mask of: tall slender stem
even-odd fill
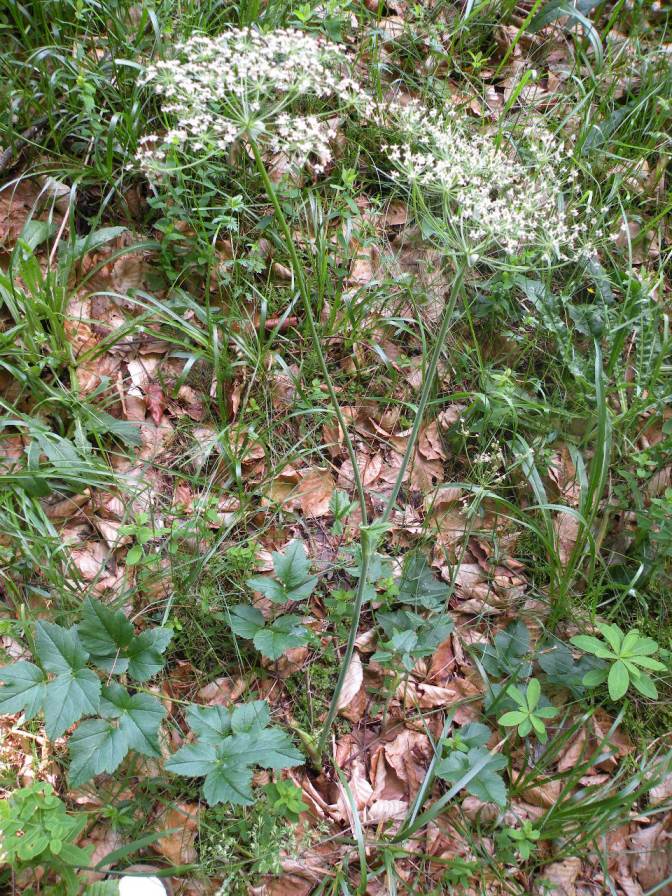
[[[310,293],[307,286],[302,267],[289,226],[279,201],[274,185],[270,179],[257,145],[255,141],[251,141],[251,146],[258,171],[262,179],[266,193],[273,207],[276,220],[282,232],[303,306],[312,342],[328,392],[332,407],[341,430],[346,448],[353,470],[353,478],[360,506],[362,524],[366,525],[367,521],[366,499],[354,449],[332,380],[327,365],[313,313]]]
[[[423,378],[423,384],[412,428],[403,458],[391,492],[379,521],[383,523],[387,522],[396,502],[417,440],[433,385],[441,354],[449,329],[456,303],[462,288],[465,268],[461,265],[457,270],[449,298],[446,304],[432,354]]]
[[[458,267],[449,298],[444,310],[435,345],[424,375],[423,384],[411,433],[391,492],[380,517],[369,526],[367,518],[366,499],[354,449],[323,352],[313,312],[311,298],[302,267],[287,220],[256,143],[251,141],[252,152],[267,195],[273,207],[276,220],[282,232],[304,309],[314,349],[316,353],[334,412],[342,432],[349,458],[353,468],[353,477],[361,510],[361,554],[360,571],[346,648],[340,663],[339,673],[325,721],[322,728],[315,753],[316,761],[320,761],[339,708],[340,697],[354,651],[367,582],[370,563],[378,539],[384,530],[397,499],[412,456],[432,389],[441,354],[450,326],[455,306],[463,285],[465,265]]]

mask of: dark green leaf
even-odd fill
[[[202,706],[193,704],[188,707],[185,716],[188,724],[201,742],[216,744],[231,732],[231,713],[223,706]]]
[[[48,736],[52,740],[60,736],[73,724],[85,715],[97,714],[100,702],[101,682],[90,669],[81,668],[57,676],[46,686],[45,717],[45,729]]]
[[[42,666],[48,671],[54,673],[65,673],[82,669],[85,665],[88,655],[79,642],[75,628],[68,630],[54,623],[39,620],[36,626],[36,639],[37,653]]]
[[[250,605],[240,604],[231,608],[229,615],[230,625],[233,632],[241,637],[252,640],[257,632],[264,627],[264,617],[258,609]]]
[[[427,609],[441,609],[450,594],[450,588],[447,584],[440,581],[433,573],[425,557],[419,553],[412,553],[405,561],[403,573],[400,581],[398,599],[402,603],[409,604]]]
[[[128,752],[128,746],[124,734],[111,721],[103,719],[90,719],[81,723],[69,739],[68,743],[71,760],[69,771],[69,779],[71,786],[81,786],[97,774],[114,772]]]
[[[209,805],[215,805],[222,802],[226,802],[236,805],[252,805],[254,801],[251,785],[252,775],[252,769],[243,765],[236,765],[216,764],[206,776],[204,783],[204,795]]]
[[[254,646],[266,657],[272,660],[276,660],[291,648],[301,646],[308,642],[308,632],[298,616],[290,615],[285,615],[277,618],[267,626],[256,633],[253,639]]]
[[[144,631],[131,642],[127,649],[127,653],[129,661],[128,670],[130,677],[139,682],[144,682],[160,672],[166,662],[163,655],[173,636],[173,630],[168,627],[156,627]]]
[[[87,598],[82,607],[82,620],[77,628],[80,640],[89,653],[94,664],[112,674],[120,674],[127,671],[129,662],[125,652],[135,637],[134,628],[122,611],[110,609],[95,599]]]
[[[43,671],[33,664],[25,661],[20,661],[0,669],[0,680],[4,681],[4,685],[0,690],[0,713],[9,714],[23,712],[27,720],[33,719],[43,707],[46,696],[46,677]]]
[[[119,720],[119,727],[125,738],[127,747],[147,756],[159,756],[158,731],[165,714],[165,709],[160,701],[154,696],[140,693],[130,695],[127,690],[117,683],[113,683],[103,688],[100,710],[102,717]]]

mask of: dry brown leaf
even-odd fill
[[[181,803],[158,815],[155,822],[157,831],[167,831],[177,827],[177,832],[162,837],[156,843],[153,848],[167,859],[174,865],[181,865],[190,864],[196,861],[198,856],[195,842],[198,829],[199,808],[197,804]]]
[[[301,471],[300,481],[297,490],[297,495],[302,512],[308,517],[318,518],[329,514],[329,504],[334,490],[335,484],[331,473],[325,469],[315,467],[305,471]]]
[[[575,884],[582,867],[581,859],[572,857],[561,861],[553,863],[544,868],[538,877],[535,887],[535,893],[551,896],[576,896]],[[548,882],[550,889],[543,885],[541,881]]]
[[[379,452],[373,455],[365,454],[360,452],[357,457],[357,462],[358,468],[362,482],[365,487],[373,485],[378,479],[383,468],[383,455]],[[354,487],[353,468],[349,459],[346,459],[341,466],[338,475],[338,483],[341,488],[351,489]]]
[[[672,863],[672,836],[666,829],[670,822],[669,818],[635,831],[630,836],[629,843],[630,867],[640,886],[647,891],[654,888],[669,876]]]
[[[579,534],[580,528],[578,519],[572,514],[565,512],[560,512],[554,517],[553,524],[556,544],[556,548],[560,562],[563,567],[567,565],[570,559]]]
[[[348,667],[341,692],[339,697],[338,706],[339,710],[343,709],[348,706],[360,689],[363,683],[363,667],[359,654],[355,651]]]
[[[657,805],[666,801],[672,797],[672,772],[664,777],[661,781],[650,790],[649,795],[649,802],[653,805]]]
[[[396,773],[400,780],[404,782],[406,789],[405,797],[409,800],[415,796],[426,774],[428,764],[433,754],[429,738],[421,732],[404,729],[391,743],[385,744],[385,759]]]
[[[232,678],[228,676],[223,676],[218,678],[201,688],[198,692],[199,700],[208,705],[215,706],[229,706],[241,697],[247,686],[245,680],[240,677]]]
[[[364,819],[364,825],[373,825],[392,820],[399,820],[403,818],[408,810],[408,803],[403,800],[379,800],[372,803],[367,810]]]

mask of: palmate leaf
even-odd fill
[[[166,763],[166,769],[178,775],[190,777],[205,777],[204,794],[210,806],[222,801],[247,806],[253,801],[251,784],[253,766],[277,769],[292,767],[303,763],[303,757],[295,747],[287,733],[275,727],[269,727],[270,715],[266,701],[254,701],[234,708],[231,712],[221,707],[205,707],[193,706],[188,709],[186,717],[198,739],[195,743],[184,745]]]
[[[137,693],[132,695],[121,685],[113,683],[103,688],[100,710],[102,717],[118,720],[119,729],[124,735],[128,749],[132,749],[146,756],[152,757],[159,756],[158,731],[166,711],[160,700],[149,694]]]
[[[506,758],[498,754],[491,755],[486,748],[479,746],[470,748],[467,753],[455,751],[439,762],[436,768],[437,776],[453,783],[457,782],[479,763],[486,759],[485,765],[477,775],[469,780],[465,785],[467,792],[485,802],[492,802],[502,807],[506,805],[507,794],[504,780],[498,772],[507,766]]]
[[[139,635],[135,634],[133,626],[123,612],[109,608],[97,600],[89,598],[83,603],[82,614],[83,618],[77,629],[80,640],[89,653],[93,663],[108,673],[119,674],[126,672],[135,680],[141,682],[148,680],[160,671],[164,664],[163,655],[173,635],[171,628],[161,627],[147,629]]]
[[[442,608],[447,598],[450,594],[450,588],[447,584],[440,581],[433,573],[425,557],[418,553],[411,553],[405,561],[403,572],[399,585],[398,599],[401,603],[419,606],[429,610]]]
[[[239,636],[253,641],[255,647],[268,659],[277,660],[289,649],[307,644],[309,634],[307,629],[303,624],[300,616],[289,614],[282,615],[267,623],[259,610],[251,605],[237,605],[230,610],[229,619],[232,631]]]
[[[272,601],[278,603],[307,599],[312,593],[317,583],[317,577],[309,575],[310,562],[307,557],[303,543],[298,540],[293,540],[288,546],[284,553],[276,552],[272,553],[275,576],[255,576],[247,581],[247,585],[253,590],[261,593]]]
[[[83,668],[89,655],[79,642],[74,629],[66,629],[59,625],[41,620],[36,624],[36,637],[37,655],[44,669],[53,673],[61,673],[74,672]]]
[[[277,618],[256,633],[253,639],[253,643],[263,656],[274,661],[278,659],[291,648],[302,646],[308,642],[308,631],[298,616],[287,614]]]
[[[0,714],[10,714],[24,712],[27,721],[34,718],[43,707],[46,697],[46,677],[43,671],[33,664],[25,661],[20,661],[0,669],[0,680],[4,681],[4,685],[0,690]]]
[[[46,734],[52,740],[61,736],[70,726],[86,715],[97,714],[100,702],[101,683],[95,673],[88,669],[82,668],[60,674],[47,684],[44,712]]]
[[[123,732],[108,719],[88,719],[80,724],[69,739],[70,764],[68,776],[71,786],[80,786],[98,774],[105,772],[111,773],[115,771],[127,753],[128,749]]]
[[[164,707],[157,698],[147,694],[131,694],[119,684],[113,683],[103,688],[100,711],[103,718],[85,720],[68,739],[71,758],[69,777],[72,786],[79,786],[98,774],[114,772],[131,749],[150,757],[159,756],[158,730],[165,713]]]
[[[82,621],[77,627],[80,640],[89,653],[94,664],[112,674],[122,674],[128,670],[128,659],[124,654],[135,636],[133,626],[122,612],[113,610],[96,600],[87,598],[82,606]]]
[[[140,635],[136,636],[127,649],[127,653],[129,661],[128,674],[136,681],[143,682],[148,680],[160,672],[166,662],[163,655],[173,637],[173,630],[168,627],[158,627],[144,630]]]

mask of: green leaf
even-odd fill
[[[610,698],[614,701],[621,699],[625,694],[628,688],[630,679],[627,669],[623,662],[619,660],[614,663],[609,671],[608,680],[608,687]]]
[[[591,688],[597,687],[607,681],[608,675],[608,670],[606,669],[595,669],[590,671],[584,675],[582,681],[585,686]]]
[[[486,759],[485,764],[477,776],[468,781],[465,788],[469,793],[485,802],[493,802],[502,807],[506,805],[506,787],[503,779],[497,772],[507,766],[507,759],[499,754],[491,755],[484,747],[476,747],[471,749],[466,753],[455,751],[437,764],[436,771],[437,776],[452,782],[457,782],[479,763]]]
[[[130,695],[126,689],[117,683],[113,683],[103,688],[100,710],[102,717],[119,720],[119,728],[125,738],[127,750],[132,749],[146,756],[152,757],[161,756],[158,741],[158,731],[166,711],[159,699],[151,695],[139,693]]]
[[[277,660],[288,650],[294,647],[302,646],[308,642],[308,632],[298,616],[288,614],[277,618],[267,626],[256,633],[253,639],[254,646],[266,657],[272,660]]]
[[[165,770],[181,776],[192,777],[200,777],[205,776],[214,768],[217,758],[217,753],[215,745],[202,741],[192,744],[188,744],[182,747],[165,762]]]
[[[273,552],[272,556],[276,577],[289,589],[301,585],[307,580],[310,567],[310,562],[307,557],[304,545],[300,540],[294,540],[287,547],[284,554],[279,552]]]
[[[460,741],[468,748],[486,746],[492,734],[490,727],[483,724],[476,722],[466,724],[458,731]]]
[[[584,692],[584,684],[583,679],[586,674],[602,663],[588,653],[575,661],[569,646],[557,640],[547,651],[542,652],[538,659],[539,666],[545,672],[550,683],[568,688],[577,696],[582,696]],[[603,679],[606,680],[606,671]]]
[[[288,598],[287,593],[283,585],[270,576],[256,576],[247,580],[246,584],[250,589],[263,595],[273,602],[280,604],[287,602]]]
[[[612,625],[598,622],[596,626],[610,646],[616,655],[620,655],[622,643],[624,639],[624,635],[621,629],[615,624]]]
[[[539,682],[535,677],[529,681],[527,688],[526,695],[527,704],[530,710],[534,710],[538,705],[541,694],[541,686]]]
[[[247,806],[253,799],[250,785],[252,774],[251,767],[256,765],[275,769],[288,768],[303,763],[303,758],[294,746],[288,734],[280,729],[267,726],[270,714],[265,700],[237,706],[231,713],[220,707],[200,707],[192,705],[187,712],[187,719],[200,739],[196,743],[185,745],[166,762],[166,769],[180,775],[191,777],[205,777],[204,793],[208,803],[229,802]]]
[[[77,627],[80,640],[89,653],[93,663],[111,674],[121,674],[127,671],[129,664],[125,652],[135,637],[133,626],[122,611],[110,609],[96,599],[87,598],[82,606],[82,620]]]
[[[134,544],[129,550],[126,556],[126,563],[128,566],[132,566],[136,565],[141,562],[143,555],[143,550],[140,544]]]
[[[43,707],[46,697],[46,677],[43,671],[33,664],[25,661],[20,661],[0,669],[0,678],[5,684],[0,690],[0,713],[5,714],[24,713],[27,720],[33,719]]]
[[[438,579],[433,573],[425,557],[421,553],[413,552],[405,560],[403,572],[399,585],[398,601],[402,603],[420,606],[429,610],[442,608],[450,594],[450,586]]]
[[[302,755],[293,744],[289,735],[281,729],[276,727],[271,727],[249,735],[249,745],[247,749],[248,761],[265,768],[278,769],[290,768],[303,764],[304,760]]]
[[[266,700],[258,700],[252,702],[240,705],[235,708],[231,716],[231,729],[235,734],[252,733],[261,732],[270,723],[270,711]]]
[[[128,670],[130,677],[139,682],[144,682],[160,672],[166,662],[163,655],[173,636],[173,630],[169,627],[156,627],[147,629],[133,639],[127,649],[127,653],[129,661]]]
[[[505,727],[513,727],[518,725],[524,721],[528,715],[524,712],[515,710],[503,714],[498,720],[499,724]]]
[[[628,659],[631,663],[653,671],[663,671],[667,668],[665,664],[651,657],[636,655]]]
[[[481,649],[481,662],[487,673],[492,677],[499,678],[510,676],[518,680],[527,678],[531,673],[531,665],[525,658],[529,650],[529,629],[521,622],[510,623],[505,630],[498,633],[495,637],[492,645],[487,645]]]
[[[226,802],[236,805],[251,805],[255,802],[251,787],[252,769],[245,766],[228,766],[224,764],[217,764],[207,775],[204,782],[204,795],[209,805],[215,805],[222,802]]]
[[[91,719],[81,723],[70,737],[68,743],[71,760],[68,775],[71,786],[75,787],[84,784],[96,775],[104,772],[111,773],[116,770],[128,752],[128,748],[125,736],[111,721],[102,719]]]
[[[615,654],[601,641],[595,637],[586,635],[579,635],[571,638],[570,641],[573,645],[586,652],[594,655],[602,659],[613,659]]]
[[[65,673],[82,669],[85,665],[89,655],[80,644],[75,629],[68,630],[54,623],[39,620],[36,626],[36,643],[38,657],[43,667],[48,671],[54,673]]]
[[[644,696],[650,699],[658,699],[658,692],[655,684],[651,677],[645,673],[641,673],[637,678],[633,678],[632,682],[635,688]]]
[[[49,738],[53,740],[60,736],[73,724],[85,715],[97,714],[100,701],[101,683],[97,676],[89,669],[81,668],[60,674],[46,686],[45,729]]]
[[[310,562],[307,557],[303,543],[296,539],[289,544],[284,554],[277,552],[272,553],[275,573],[275,578],[264,576],[255,576],[247,581],[248,587],[263,594],[272,601],[278,603],[284,603],[290,600],[303,600],[308,598],[317,584],[317,577],[309,576]]]
[[[231,712],[222,706],[202,706],[195,704],[191,704],[185,714],[186,721],[201,742],[217,744],[231,732]]]
[[[264,618],[261,612],[257,608],[250,605],[240,604],[231,608],[229,615],[229,623],[233,632],[241,637],[252,640],[257,632],[264,627]]]

